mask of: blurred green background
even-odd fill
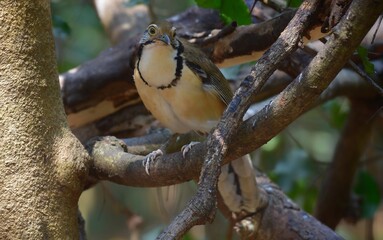
[[[318,191],[319,183],[331,158],[335,146],[348,112],[348,102],[344,99],[335,99],[313,110],[301,117],[280,134],[271,140],[253,155],[254,164],[269,175],[284,191],[290,197],[305,210],[312,213]],[[90,240],[105,239],[153,239],[161,230],[184,205],[190,197],[195,192],[196,186],[193,182],[186,183],[181,186],[158,189],[147,189],[126,187],[107,182],[103,182],[82,194],[79,205],[86,222],[86,231]],[[64,72],[81,64],[95,57],[103,50],[111,46],[91,2],[82,0],[52,0],[52,10],[59,72]],[[342,222],[337,231],[347,239],[365,239],[366,227],[372,217],[375,217],[374,226],[375,239],[383,239],[383,230],[376,227],[382,224],[383,217],[382,210],[376,211],[380,202],[380,194],[379,187],[376,181],[367,171],[360,170],[356,181],[355,194],[370,200],[364,201],[363,216],[367,217],[355,226]],[[227,223],[219,213],[214,223],[206,227],[196,227],[184,239],[225,239]],[[191,1],[176,2],[168,0],[150,1],[155,11],[159,18],[170,16],[185,9],[195,3]],[[226,72],[234,73],[239,70],[237,66]],[[149,1],[135,1],[148,3]],[[365,169],[366,165],[360,168]]]

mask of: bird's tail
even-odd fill
[[[219,177],[218,185],[218,189],[221,195],[226,206],[233,212],[239,212],[244,211],[249,212],[255,212],[257,205],[258,195],[257,197],[258,189],[256,183],[255,173],[253,167],[249,154],[244,156],[233,161],[228,164],[224,165],[221,170],[221,174]]]

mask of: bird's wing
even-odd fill
[[[195,47],[186,41],[182,41],[182,44],[187,46],[184,51],[185,59],[185,64],[197,75],[201,78],[204,88],[209,91],[213,91],[218,94],[222,101],[227,105],[228,105],[231,100],[233,95],[228,82],[215,64],[199,49]]]

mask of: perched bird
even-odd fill
[[[217,124],[228,103],[231,101],[232,95],[228,82],[217,67],[203,52],[186,41],[176,36],[176,31],[170,24],[165,22],[158,25],[150,24],[145,31],[139,43],[139,49],[134,74],[134,78],[137,90],[145,106],[162,124],[176,133],[185,133],[193,130],[198,132],[207,133]],[[226,206],[234,213],[243,211],[250,212],[255,212],[256,186],[254,173],[250,157],[246,155],[222,167],[221,173],[219,177],[218,188]],[[191,145],[183,149],[183,153],[187,152]],[[162,152],[158,151],[154,153],[154,157]]]

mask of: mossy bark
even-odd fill
[[[0,0],[0,7],[0,239],[78,239],[77,216],[77,203],[87,176],[88,167],[88,157],[82,146],[71,133],[67,125],[60,94],[51,21],[50,6],[50,0]]]

